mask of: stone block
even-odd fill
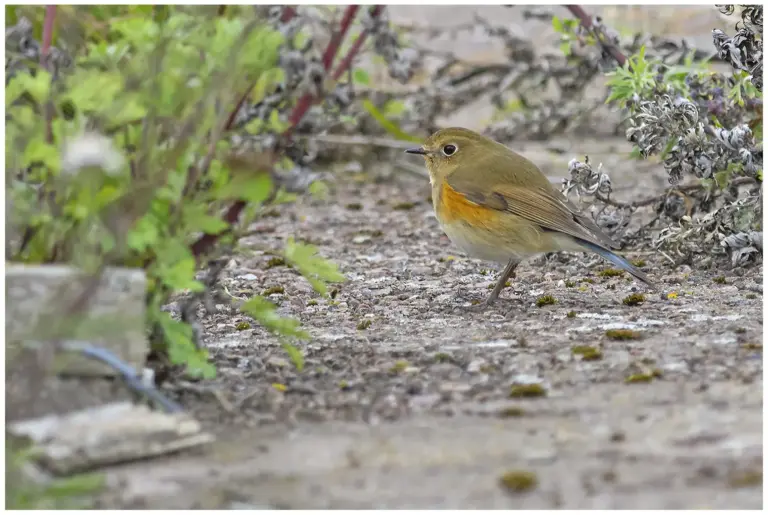
[[[139,371],[143,368],[149,347],[145,326],[146,277],[142,269],[107,268],[100,277],[94,278],[71,266],[6,264],[6,416],[12,418],[38,416],[50,413],[61,413],[98,405],[118,398],[125,398],[124,388],[108,379],[115,375],[111,367],[75,354],[55,352],[57,342],[78,340],[109,349],[127,364]]]

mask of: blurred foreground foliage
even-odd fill
[[[172,365],[183,365],[191,376],[212,377],[215,372],[189,321],[178,320],[162,309],[175,294],[198,294],[207,289],[197,270],[218,254],[216,249],[237,244],[238,235],[273,202],[285,198],[274,178],[273,167],[286,163],[279,155],[244,153],[227,136],[242,93],[255,85],[263,91],[277,84],[282,78],[278,52],[285,36],[272,28],[263,15],[253,8],[232,7],[219,16],[215,7],[103,6],[62,6],[51,14],[50,7],[6,7],[8,54],[6,60],[6,175],[8,231],[6,239],[7,260],[31,264],[68,263],[95,274],[107,266],[143,267],[148,275],[148,321],[153,339],[153,350],[169,358]],[[284,254],[320,293],[327,282],[344,280],[335,265],[320,258],[312,246],[291,241]],[[242,309],[286,341],[307,337],[295,321],[277,316],[274,305],[258,296],[245,304]],[[231,204],[240,202],[249,205],[245,215],[232,221],[223,216]],[[45,48],[45,16],[56,16],[51,47]],[[218,238],[218,246],[195,248],[202,236]]]

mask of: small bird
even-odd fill
[[[435,214],[442,228],[451,241],[470,256],[507,265],[485,304],[494,304],[507,280],[515,277],[515,270],[523,259],[539,254],[558,251],[593,252],[628,272],[654,289],[654,285],[644,273],[610,250],[619,248],[587,215],[579,213],[576,207],[556,189],[535,164],[501,144],[465,128],[446,128],[438,131],[428,138],[421,147],[409,149],[404,152],[423,156],[429,173]]]

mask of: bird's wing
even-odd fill
[[[507,185],[498,185],[485,192],[481,191],[468,180],[453,176],[447,178],[449,186],[473,203],[494,209],[511,213],[526,219],[546,229],[561,232],[606,248],[617,248],[616,244],[596,226],[592,220],[577,211],[573,205],[559,192],[539,187],[532,188]]]

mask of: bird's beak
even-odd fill
[[[422,147],[416,147],[418,148],[413,148],[405,150],[406,153],[422,155],[427,155],[427,151]]]

